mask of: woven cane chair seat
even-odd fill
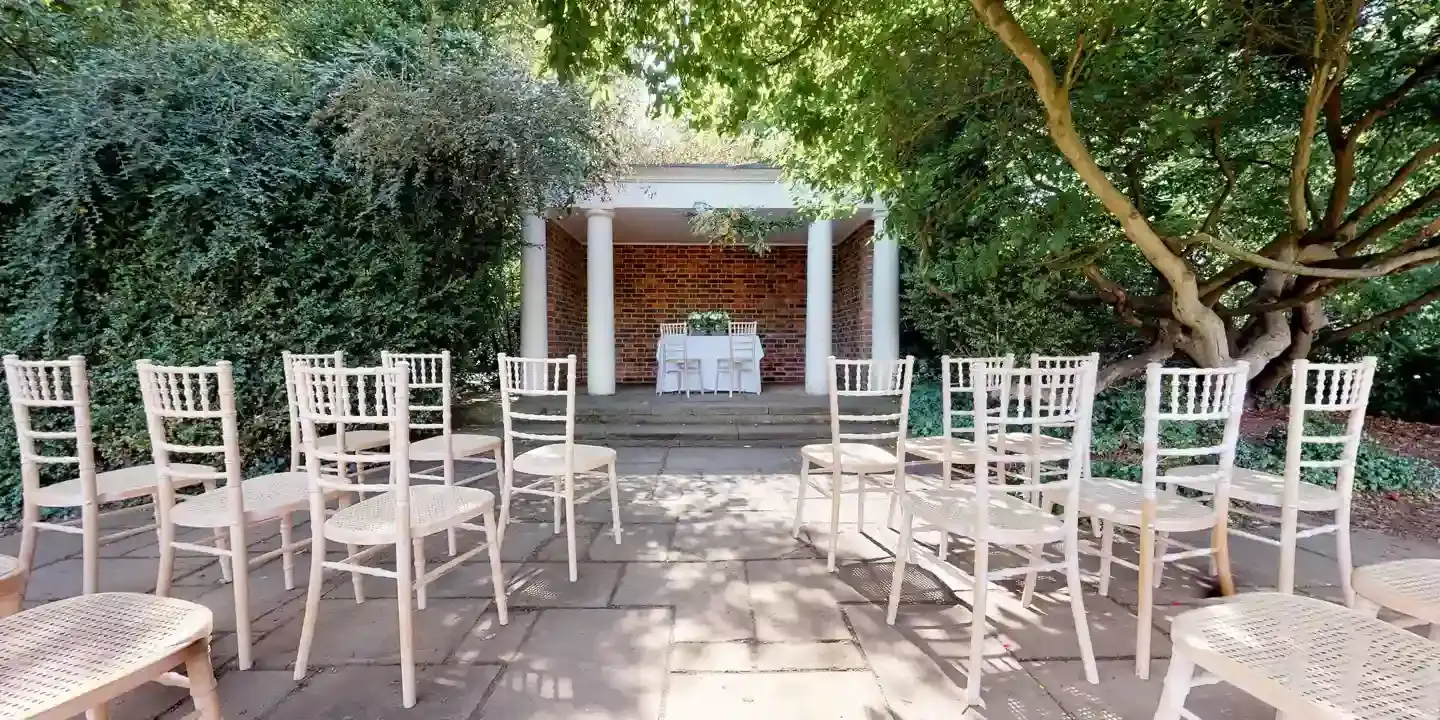
[[[1082,481],[1079,496],[1080,513],[1132,527],[1140,527],[1144,491],[1142,484],[1113,478],[1090,478]],[[1157,492],[1156,497],[1156,516],[1153,520],[1153,527],[1160,532],[1183,532],[1210,529],[1215,523],[1215,511],[1198,501],[1167,492]]]
[[[489,491],[468,487],[437,485],[418,485],[409,487],[411,536],[417,538],[424,537],[478,516],[495,505],[495,495]],[[348,543],[365,544],[393,543],[396,533],[395,492],[385,492],[338,511],[325,522],[324,533],[327,539]]]
[[[1322,600],[1278,593],[1243,594],[1228,602],[1185,612],[1174,620],[1171,641],[1187,650],[1197,664],[1218,677],[1285,712],[1317,711],[1302,717],[1334,719],[1361,718],[1368,720],[1433,720],[1440,711],[1440,645],[1384,622]]]
[[[101,593],[59,600],[0,620],[0,717],[32,717],[75,700],[87,694],[149,670],[156,674],[170,668],[153,667],[211,632],[212,616],[210,609],[185,600],[132,593]]]
[[[565,446],[562,442],[533,449],[515,457],[512,466],[515,472],[533,475],[551,477],[565,475],[567,471],[564,460]],[[591,471],[608,465],[616,459],[616,452],[612,449],[604,447],[580,444],[573,444],[573,465],[568,471],[577,473]]]
[[[102,503],[116,502],[154,494],[157,481],[156,466],[146,464],[96,474],[96,488],[97,500]],[[77,507],[85,504],[81,480],[76,478],[40,487],[33,495],[35,503],[43,507]],[[170,468],[188,474],[215,473],[214,468],[202,465],[179,463],[173,463]],[[179,477],[173,480],[173,486],[177,488],[198,485],[202,480]]]
[[[286,513],[308,509],[309,478],[306,472],[283,472],[251,478],[241,482],[246,523],[251,523],[275,518]],[[172,509],[171,520],[178,526],[203,528],[226,527],[232,525],[235,519],[231,509],[230,494],[228,488],[217,488],[179,503]],[[340,478],[332,477],[330,482],[341,482]]]
[[[1259,471],[1236,467],[1233,472],[1229,493],[1231,500],[1240,500],[1270,507],[1283,506],[1285,479],[1281,476]],[[1214,465],[1199,465],[1172,469],[1166,472],[1165,481],[1173,480],[1175,484],[1213,494],[1216,482],[1215,474],[1219,472],[1219,467]],[[1299,482],[1297,508],[1304,511],[1322,511],[1335,509],[1344,502],[1337,490],[1306,482]]]
[[[476,434],[451,434],[450,439],[450,448],[455,458],[464,458],[500,449],[502,442],[498,437]],[[445,436],[439,435],[410,443],[409,457],[410,461],[444,461],[447,457]]]
[[[1381,563],[1359,568],[1354,571],[1352,578],[1353,588],[1357,594],[1382,606],[1434,624],[1440,624],[1440,559],[1417,558]]]

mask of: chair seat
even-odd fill
[[[1043,542],[1064,537],[1064,518],[1006,492],[998,485],[991,485],[987,494],[987,538],[993,542],[1005,543],[1023,541]],[[975,524],[975,502],[976,488],[973,484],[953,485],[946,490],[939,487],[940,479],[924,479],[925,487],[916,488],[912,483],[914,476],[906,475],[906,495],[902,500],[916,516],[929,523],[952,533],[974,537],[977,531]]]
[[[241,484],[246,523],[250,523],[279,517],[285,513],[308,508],[309,477],[306,472],[282,472],[243,480]],[[229,526],[232,522],[230,495],[228,488],[222,487],[179,502],[171,511],[171,519],[177,525],[186,527],[209,528]],[[331,482],[343,482],[339,477],[330,477]]]
[[[409,488],[411,538],[420,538],[455,526],[473,518],[495,505],[494,493],[474,488],[438,485],[418,485]],[[324,537],[339,542],[373,545],[395,542],[396,536],[395,492],[384,492],[335,512],[324,524]]]
[[[865,443],[840,443],[840,468],[843,473],[871,473],[894,472],[899,462],[894,453],[887,449]],[[825,469],[833,469],[835,445],[831,443],[804,445],[801,450],[802,458]]]
[[[350,452],[370,450],[388,446],[390,442],[389,431],[376,429],[359,429],[345,431],[345,450]],[[336,444],[336,435],[332,434],[319,437],[316,444],[318,450],[333,452]]]
[[[7,610],[6,598],[18,595],[24,590],[27,576],[22,569],[18,558],[6,555],[0,555],[0,617],[3,617]],[[19,598],[15,598],[13,608],[18,611],[19,603]]]
[[[906,441],[904,447],[907,454],[914,455],[931,461],[942,462],[946,461],[945,440],[944,436],[936,436],[910,439]],[[950,442],[950,448],[948,461],[953,464],[973,464],[975,459],[976,444],[972,441],[953,437]]]
[[[533,449],[515,457],[512,466],[514,471],[531,475],[548,476],[564,475],[567,471],[564,460],[565,444],[552,444]],[[576,444],[573,446],[573,456],[572,467],[568,470],[575,473],[588,472],[609,465],[616,460],[616,452],[612,449],[599,446]]]
[[[1003,443],[997,433],[989,436],[990,446],[1007,454],[1029,459],[1033,451],[1035,462],[1053,462],[1070,458],[1072,451],[1072,443],[1068,440],[1040,434],[1032,443],[1033,432],[1006,432]]]
[[[1231,498],[1271,507],[1282,507],[1284,500],[1284,477],[1273,474],[1236,467],[1233,472],[1229,493]],[[1213,494],[1217,481],[1214,476],[1221,469],[1215,465],[1197,465],[1171,469],[1165,473],[1165,480],[1173,480],[1178,485]],[[1339,491],[1303,481],[1299,484],[1298,509],[1309,511],[1321,511],[1337,509],[1344,503]]]
[[[1440,559],[1416,558],[1381,563],[1356,569],[1352,576],[1352,587],[1357,594],[1382,606],[1431,623],[1440,624]]]
[[[1297,717],[1320,717],[1332,719],[1434,720],[1440,695],[1440,644],[1335,604],[1308,597],[1270,593],[1245,593],[1223,603],[1184,612],[1173,620],[1171,642],[1188,651],[1196,663],[1228,683]],[[1319,714],[1302,714],[1313,709]]]
[[[32,717],[76,701],[88,693],[122,681],[138,672],[169,669],[152,667],[212,632],[212,613],[208,608],[185,600],[134,593],[101,593],[63,599],[0,619],[0,717]]]
[[[450,446],[454,458],[464,458],[500,449],[502,442],[498,437],[476,434],[452,434],[450,438]],[[411,461],[444,461],[446,457],[446,438],[442,435],[413,442],[409,445],[409,457]]]
[[[1081,513],[1130,527],[1140,527],[1143,490],[1141,483],[1109,478],[1082,479],[1079,494],[1079,509]],[[1209,529],[1214,525],[1215,511],[1198,501],[1162,491],[1156,493],[1156,515],[1153,528],[1161,532],[1182,532]]]
[[[98,501],[102,503],[116,502],[150,495],[154,493],[157,482],[156,466],[146,464],[96,474],[96,491]],[[42,487],[32,494],[32,501],[43,507],[78,507],[84,503],[81,481],[76,478]],[[183,463],[172,463],[171,467],[177,471],[190,474],[215,473],[215,469],[209,466]],[[182,477],[172,479],[173,487],[180,488],[201,484],[201,480]]]

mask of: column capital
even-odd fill
[[[613,208],[586,208],[585,213],[586,217],[600,217],[613,218],[615,213]]]

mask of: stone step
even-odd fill
[[[576,442],[619,445],[682,447],[725,447],[730,446],[787,447],[830,440],[829,424],[801,423],[742,423],[712,422],[677,423],[602,423],[576,422]],[[524,423],[516,428],[522,432],[549,434],[561,430],[556,423]],[[856,432],[882,432],[883,428],[870,428],[852,425],[848,430]],[[470,427],[471,432],[494,433],[499,429],[492,426]]]

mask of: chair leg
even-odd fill
[[[1114,523],[1100,520],[1096,518],[1091,521],[1103,524],[1101,545],[1098,594],[1103,597],[1107,596],[1112,573],[1113,555]]]
[[[420,610],[425,610],[427,606],[427,591],[425,579],[426,565],[424,542],[424,538],[417,538],[412,541],[413,564],[415,573],[414,588],[417,600],[416,607]]]
[[[107,703],[102,703],[93,707],[85,712],[86,720],[110,720],[110,715]]]
[[[506,597],[506,587],[500,557],[500,547],[496,541],[497,535],[494,515],[491,510],[486,510],[482,515],[482,521],[485,528],[488,556],[490,567],[492,584],[500,625],[508,625],[508,605]]]
[[[901,599],[903,582],[913,534],[913,516],[907,508],[902,514],[902,526],[900,530],[900,538],[896,551],[895,562],[887,608],[887,624],[895,625],[898,613],[898,606]]]
[[[1140,527],[1140,553],[1139,562],[1137,638],[1136,649],[1136,673],[1141,680],[1148,680],[1150,674],[1154,584],[1150,576],[1153,571],[1155,547],[1154,531],[1149,527]]]
[[[1173,651],[1158,707],[1153,720],[1181,720],[1182,711],[1192,683],[1194,668],[1194,664],[1187,651],[1177,646]]]
[[[223,554],[216,557],[221,572],[222,582],[229,583],[233,581],[233,577],[231,565],[231,555]],[[224,551],[230,549],[224,532],[218,529],[214,532],[216,536],[215,545],[217,549]],[[216,483],[212,480],[205,480],[203,484],[206,493],[216,491]]]
[[[552,525],[552,534],[560,534],[563,517],[562,505],[564,501],[564,496],[562,488],[562,478],[558,476],[552,479],[552,490],[553,494],[552,513],[553,518]]]
[[[410,543],[402,540],[396,544],[397,601],[400,654],[400,666],[402,678],[402,706],[411,709],[416,703],[416,688],[413,619],[414,615],[411,572]]]
[[[496,540],[503,549],[504,537],[509,522],[513,480],[513,471],[508,464],[502,469],[500,481],[500,489],[501,503]]]
[[[1153,586],[1157,588],[1161,587],[1163,578],[1164,558],[1168,551],[1169,540],[1168,533],[1161,532],[1157,534],[1157,545],[1155,557]]]
[[[298,644],[294,672],[294,680],[298,681],[303,680],[307,672],[308,660],[315,633],[323,587],[323,565],[326,554],[326,543],[320,526],[324,522],[323,518],[313,518],[311,522],[312,534],[312,543],[310,547],[311,563],[300,639]]]
[[[18,560],[22,569],[26,574],[28,578],[33,567],[37,544],[39,528],[35,525],[39,520],[39,506],[29,501],[24,501],[22,510],[21,533],[21,540]]]
[[[803,521],[803,511],[809,482],[808,481],[809,461],[802,459],[802,463],[797,490],[797,495],[796,508],[793,525],[792,537],[796,539],[800,537]]]
[[[1031,571],[1026,573],[1022,594],[1021,602],[1023,608],[1030,608],[1033,604],[1034,596],[1038,579],[1038,572],[1033,569],[1043,563],[1043,544],[1034,544],[1029,547],[1030,563]]]
[[[444,482],[447,487],[453,487],[455,483],[456,465],[455,459],[448,450],[446,456],[443,461],[443,472]],[[447,549],[450,557],[454,557],[458,554],[457,536],[457,532],[456,528],[452,527],[447,529]],[[424,605],[420,604],[420,609],[424,609]]]
[[[940,536],[937,545],[937,552],[938,556],[942,562],[949,562],[949,532],[943,526],[939,528],[940,530]],[[953,467],[948,457],[942,463],[941,470],[942,488],[947,489],[951,487],[952,479]]]
[[[1379,604],[1369,599],[1357,595],[1351,604],[1350,607],[1358,613],[1371,617],[1376,617],[1381,607]]]
[[[209,638],[206,637],[192,644],[187,650],[185,662],[190,694],[196,709],[196,716],[201,720],[221,720],[222,716],[216,681],[211,660]]]
[[[1341,585],[1345,600],[1348,604],[1355,596],[1352,583],[1353,563],[1352,557],[1349,502],[1347,498],[1344,505],[1336,513],[1336,525],[1335,533],[1337,548],[1337,560],[1341,577]]]
[[[622,544],[622,529],[620,513],[620,498],[618,490],[618,477],[616,465],[613,461],[608,467],[610,494],[612,509],[612,521],[614,540],[617,545]]]
[[[279,521],[282,550],[282,567],[285,590],[293,590],[295,586],[294,569],[294,561],[293,518],[292,513],[281,514]]]
[[[842,487],[843,475],[838,467],[832,472],[832,485],[830,490],[831,508],[829,531],[830,539],[830,544],[827,561],[827,570],[832,573],[836,571],[836,559],[838,551],[838,539],[841,507],[843,496],[841,491]]]
[[[859,530],[863,533],[865,525],[865,507],[867,492],[866,486],[868,481],[866,475],[862,473],[857,473],[857,492],[859,500],[859,504],[857,510],[857,518]],[[838,534],[838,527],[833,530]]]
[[[967,667],[966,698],[967,705],[972,707],[980,705],[981,686],[984,663],[984,645],[987,623],[989,541],[982,537],[976,537],[973,562],[974,574],[974,592],[971,617],[970,649]]]
[[[1084,605],[1077,533],[1066,537],[1065,546],[1067,585],[1074,624],[1076,629],[1077,640],[1088,683],[1095,684],[1099,682],[1097,665]]]
[[[575,480],[573,474],[567,474],[564,479],[564,492],[566,523],[566,535],[569,570],[569,579],[572,583],[578,581],[578,566],[576,532],[576,520],[574,490]]]
[[[82,535],[83,539],[82,558],[82,593],[86,595],[93,594],[98,591],[99,536],[100,532],[98,503],[90,503],[82,507]]]
[[[1297,537],[1298,527],[1298,508],[1292,506],[1282,508],[1281,517],[1280,558],[1279,576],[1277,586],[1279,592],[1287,594],[1293,594],[1296,555],[1298,541]],[[1350,600],[1347,595],[1346,601]]]
[[[364,603],[363,574],[352,570],[351,575],[353,593],[357,604]],[[344,509],[350,505],[350,500],[347,493],[341,493],[337,501],[339,508]],[[346,548],[347,557],[354,556],[358,550],[356,545],[347,543]],[[314,532],[323,534],[324,518],[318,518],[322,527]],[[311,526],[315,529],[315,523],[318,519],[311,517]],[[324,553],[320,552],[318,556],[322,561],[324,558]],[[311,551],[313,555],[317,550],[312,544]]]
[[[167,512],[161,512],[157,522],[157,540],[159,556],[155,594],[160,597],[169,597],[173,578],[173,570],[176,550],[173,546],[175,531],[174,525],[169,521]]]
[[[237,665],[241,671],[251,668],[252,633],[250,623],[249,598],[249,565],[243,524],[230,527],[232,562],[234,569],[232,588],[233,592],[237,641]]]

